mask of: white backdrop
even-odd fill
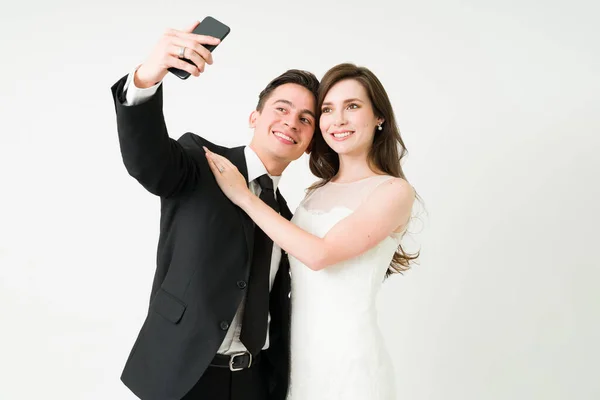
[[[2,50],[0,104],[0,399],[134,399],[118,377],[146,313],[158,235],[159,201],[128,176],[120,157],[110,85],[145,58],[166,27],[181,28],[209,14],[231,26],[231,34],[214,53],[215,62],[201,78],[182,81],[170,75],[165,81],[165,113],[172,138],[190,130],[224,145],[246,144],[252,136],[246,121],[265,83],[288,68],[310,69],[320,78],[333,64],[350,61],[373,69],[390,94],[409,152],[404,171],[425,201],[427,212],[419,217],[407,242],[422,248],[421,264],[404,275],[386,281],[380,299],[380,322],[395,362],[399,400],[600,399],[600,346],[598,232],[600,193],[597,175],[600,171],[599,30],[595,23],[600,10],[597,2],[436,0],[432,1],[212,1],[131,1],[83,2],[19,2],[1,6],[0,42]],[[313,181],[305,157],[287,169],[280,185],[293,210],[300,200],[304,189]]]

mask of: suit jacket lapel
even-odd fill
[[[282,256],[278,272],[270,296],[269,308],[271,313],[270,336],[270,348],[267,353],[280,378],[286,383],[281,387],[287,387],[287,372],[289,368],[288,358],[290,334],[290,303],[288,295],[290,288],[289,262],[287,257],[287,253],[282,250]],[[238,207],[246,238],[248,255],[248,265],[252,262],[253,253],[255,224],[249,216]],[[247,165],[244,153],[244,146],[230,149],[227,156],[244,176],[248,185],[248,176]],[[280,214],[290,221],[293,216],[278,188],[275,195],[280,208]],[[281,393],[281,399],[285,394],[285,388]]]
[[[249,216],[238,207],[237,209],[241,217],[246,240],[248,256],[248,261],[250,264],[253,256],[254,234],[255,224]],[[233,148],[228,151],[227,157],[238,169],[242,174],[246,180],[247,185],[249,185],[248,178],[247,164],[244,153],[244,146]],[[289,209],[285,200],[278,189],[276,191],[276,198],[280,208],[280,214],[289,221],[293,215]],[[287,257],[287,253],[282,250],[282,258]]]
[[[241,218],[246,239],[248,259],[248,263],[251,263],[253,255],[254,239],[254,229],[255,225],[252,220],[241,208],[237,207],[238,212]],[[245,178],[247,185],[249,185],[248,178],[247,164],[244,153],[244,146],[240,146],[229,150],[227,157],[239,170]]]

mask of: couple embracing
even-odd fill
[[[218,43],[216,39],[191,33],[196,24],[185,30],[170,30],[162,37],[146,61],[112,86],[120,147],[126,170],[149,192],[160,197],[161,209],[157,262],[148,312],[120,379],[143,400],[286,400],[386,400],[395,398],[393,366],[377,324],[376,296],[386,276],[406,270],[417,256],[405,252],[400,244],[411,215],[415,192],[403,174],[400,161],[406,152],[386,90],[369,69],[343,63],[328,70],[320,81],[310,72],[290,69],[271,81],[262,91],[248,121],[254,132],[250,145],[227,149],[189,131],[176,140],[169,137],[162,110],[162,81],[172,66],[198,77],[213,57],[205,46]],[[292,215],[277,185],[287,166],[305,153],[310,154],[310,170],[318,179]],[[195,64],[188,64],[179,57],[182,53]]]

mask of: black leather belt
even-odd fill
[[[210,364],[210,366],[222,368],[228,368],[232,371],[238,371],[249,368],[254,365],[257,364],[260,359],[260,352],[258,355],[254,356],[250,353],[246,351],[229,355],[225,355],[217,354],[213,359]]]

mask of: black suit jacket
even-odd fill
[[[161,198],[160,233],[157,256],[157,265],[151,294],[148,314],[124,368],[121,379],[137,396],[145,400],[180,400],[195,384],[204,372],[220,346],[247,288],[253,249],[254,223],[241,209],[233,204],[220,190],[208,165],[202,146],[229,159],[248,179],[243,147],[227,148],[216,145],[192,133],[185,133],[177,142],[168,136],[162,110],[162,86],[148,102],[134,106],[124,106],[124,77],[112,86],[121,152],[126,169],[146,189]],[[283,400],[287,392],[289,364],[289,298],[290,282],[288,257],[284,253],[271,293],[270,346],[263,360],[269,369],[270,399]],[[292,215],[281,194],[276,192],[282,215],[289,219]]]

